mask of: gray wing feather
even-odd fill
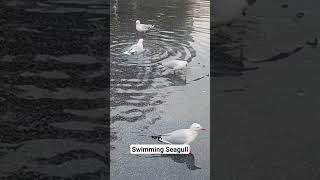
[[[173,144],[183,144],[187,142],[188,141],[189,129],[179,129],[181,130],[177,130],[170,133],[161,135],[161,137],[164,143],[165,142]]]
[[[177,64],[175,61],[169,61],[167,62],[163,62],[162,65],[167,67],[169,68],[173,68],[178,65]]]
[[[150,25],[144,24],[143,28],[147,29],[151,29],[153,26],[154,25]]]

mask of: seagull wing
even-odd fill
[[[167,61],[169,62],[165,62],[161,63],[162,65],[167,67],[170,68],[175,68],[177,66],[177,62],[175,61]]]
[[[130,55],[135,54],[134,48],[134,44],[133,46],[131,46],[128,50],[123,53],[124,54]]]
[[[136,54],[137,53],[138,45],[136,44],[131,47],[130,48],[128,51],[130,54]]]
[[[181,130],[177,130],[170,133],[161,135],[161,141],[166,143],[173,144],[184,144],[189,141],[191,134],[190,129],[179,129]]]
[[[131,46],[128,50],[124,52],[124,54],[131,55],[137,54],[143,51],[143,46],[138,44],[135,44]]]
[[[145,24],[142,25],[143,29],[148,29],[148,30],[154,27],[153,25]]]

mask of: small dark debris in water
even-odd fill
[[[281,5],[281,8],[288,8],[289,5],[288,4],[285,4]]]
[[[256,70],[259,68],[257,67],[242,67],[244,68],[234,69],[235,70],[244,72],[245,71],[249,71]]]
[[[201,66],[204,68],[205,66],[206,65]]]
[[[239,59],[242,61],[246,60],[245,56],[244,55],[244,50],[245,49],[241,48],[240,55]]]
[[[158,99],[155,103],[155,104],[159,104],[158,105],[163,103],[163,101],[159,100]]]
[[[308,41],[305,43],[313,48],[317,48],[318,44],[318,40],[316,37],[313,42]]]
[[[251,7],[255,2],[256,4],[256,0],[247,0],[248,3]]]
[[[300,18],[304,17],[304,13],[302,12],[300,12],[295,15],[297,16],[295,17]]]
[[[256,63],[267,62],[278,61],[278,60],[286,58],[298,52],[304,48],[304,46],[300,46],[302,47],[299,47],[291,51],[287,52],[282,52],[276,55],[266,59],[265,60],[255,61],[253,62]]]
[[[201,62],[197,63],[200,64],[200,63]]]
[[[243,75],[243,72],[251,71],[259,69],[258,67],[221,67],[220,71],[219,69],[213,69],[213,72],[211,73],[212,77],[218,77],[233,76],[231,77],[235,76],[239,76]]]
[[[296,93],[297,96],[304,97],[305,95],[304,91],[300,91]]]
[[[202,79],[207,76],[208,77],[207,75],[200,77],[193,80],[191,81],[197,81]]]
[[[233,89],[228,89],[222,91],[224,92],[228,92],[226,93],[235,92],[242,92],[246,90],[242,88],[235,88]]]
[[[197,81],[203,78],[204,77],[199,77],[201,78],[197,78],[191,81]]]
[[[23,144],[21,144],[14,146],[9,146],[5,148],[8,150],[14,150],[15,151],[19,148],[23,146]]]
[[[246,16],[247,12],[247,11],[246,7],[244,10],[243,8],[242,15],[245,16]]]
[[[2,102],[6,101],[6,99],[2,97],[0,97],[0,102]]]

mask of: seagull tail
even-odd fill
[[[123,54],[129,55],[131,54],[127,51],[123,52]]]
[[[162,135],[157,135],[155,136],[151,136],[152,138],[159,141],[159,142],[163,142],[163,140],[161,136]]]
[[[158,63],[156,64],[162,67],[160,68],[164,68],[165,66],[162,62],[160,62]]]
[[[161,137],[162,136],[159,135],[155,136],[150,136],[154,139],[159,140]]]
[[[163,143],[172,144],[172,143],[162,138],[162,135],[159,135],[155,136],[151,136],[152,138],[158,140],[158,141]]]
[[[126,51],[122,53],[128,55],[134,55],[138,53],[135,51]]]
[[[149,25],[145,28],[147,28],[147,30],[152,30],[154,27],[154,25]]]

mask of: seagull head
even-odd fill
[[[190,127],[190,129],[198,131],[199,130],[205,130],[204,127],[203,129],[201,125],[197,123],[193,123]]]
[[[140,20],[136,20],[136,24],[140,24]]]

